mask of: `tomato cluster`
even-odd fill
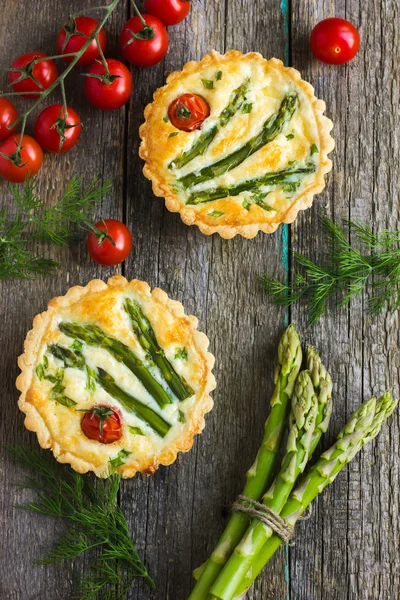
[[[9,181],[20,183],[38,173],[43,161],[43,152],[64,153],[70,150],[78,141],[81,131],[81,120],[75,110],[65,104],[54,104],[44,109],[37,118],[34,127],[34,137],[17,133],[18,114],[14,104],[5,98],[0,98],[0,175]],[[56,41],[57,52],[69,64],[76,58],[75,53],[82,52],[74,66],[89,67],[85,76],[84,92],[90,103],[101,110],[115,110],[126,104],[131,96],[133,86],[131,72],[121,61],[104,57],[107,45],[107,34],[96,19],[86,16],[71,17],[58,33]],[[163,59],[168,49],[168,35],[166,26],[177,24],[187,16],[190,8],[190,0],[145,0],[146,15],[136,10],[137,14],[126,22],[121,30],[120,43],[121,51],[126,61],[133,65],[141,67],[153,66]],[[57,67],[53,59],[42,52],[29,52],[17,58],[12,64],[9,73],[9,78],[13,91],[30,100],[38,100],[42,92],[51,89],[60,83]],[[90,44],[89,39],[95,35]],[[82,53],[83,45],[87,46]]]

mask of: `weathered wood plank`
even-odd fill
[[[47,518],[42,518],[13,508],[14,504],[28,499],[28,495],[14,487],[17,478],[23,477],[21,471],[15,468],[11,459],[1,448],[2,456],[0,464],[0,530],[2,534],[0,572],[0,597],[4,600],[33,600],[43,597],[64,600],[71,598],[72,590],[83,570],[83,563],[78,561],[75,566],[38,567],[34,561],[53,544],[55,537],[62,532],[62,525]],[[1,391],[0,402],[2,414],[7,417],[0,419],[0,434],[2,442],[13,445],[19,443],[37,445],[36,437],[23,428],[23,417],[16,407],[18,395],[14,383],[18,370],[15,358],[21,353],[26,332],[30,329],[33,316],[45,309],[48,301],[54,296],[63,294],[71,285],[84,284],[92,278],[110,276],[114,270],[98,268],[88,257],[83,244],[70,249],[44,248],[45,254],[61,261],[62,267],[54,279],[39,279],[31,282],[5,281],[0,284],[0,308],[1,320],[0,341],[4,350],[0,368]],[[56,197],[71,176],[82,174],[88,182],[97,174],[105,178],[114,177],[114,189],[99,209],[98,216],[121,217],[123,208],[122,183],[124,148],[123,135],[125,116],[124,110],[107,114],[94,109],[86,102],[83,92],[83,77],[77,72],[71,74],[66,86],[68,101],[77,111],[85,125],[79,145],[70,154],[60,157],[47,155],[39,180],[40,190],[50,200]],[[20,54],[32,50],[42,50],[50,54],[55,54],[55,36],[71,10],[80,10],[83,4],[78,1],[66,3],[61,0],[45,0],[38,5],[34,0],[23,2],[9,0],[3,4],[0,25],[0,54],[2,66],[6,66]],[[113,54],[119,30],[124,18],[125,6],[122,5],[108,26]],[[0,182],[1,207],[6,206],[8,199],[7,183]],[[1,74],[1,90],[7,85],[6,72]],[[97,6],[96,0],[87,0],[85,6]],[[57,93],[49,102],[61,100]],[[27,104],[26,100],[19,103],[22,111]],[[33,118],[28,126],[28,133],[32,131]]]
[[[293,229],[293,247],[314,259],[323,256],[324,246],[316,232],[318,215],[325,213],[341,223],[348,217],[360,217],[372,223],[376,229],[399,226],[398,191],[392,183],[398,179],[399,159],[398,144],[394,134],[399,115],[398,81],[399,71],[392,58],[398,55],[399,39],[395,24],[398,20],[398,8],[391,2],[364,4],[361,13],[356,2],[310,3],[294,6],[292,26],[293,38],[293,62],[316,87],[317,95],[327,101],[327,113],[335,122],[334,134],[337,144],[333,157],[334,169],[328,180],[328,187],[315,202],[312,210],[298,221]],[[400,595],[398,554],[399,532],[397,519],[399,466],[398,453],[393,450],[399,438],[398,421],[395,417],[376,443],[366,448],[319,501],[311,520],[299,525],[297,535],[299,541],[291,551],[291,596],[299,600],[360,600],[396,600]],[[325,448],[349,415],[362,400],[374,394],[380,394],[390,385],[399,393],[398,315],[366,316],[366,297],[352,302],[350,311],[337,312],[333,307],[318,326],[306,332],[307,339],[315,344],[326,359],[335,381],[334,412],[330,434],[324,444]],[[305,40],[316,22],[331,15],[347,17],[360,29],[362,44],[360,53],[351,64],[338,68],[321,65],[312,59]],[[292,310],[293,319],[306,328],[304,308]]]

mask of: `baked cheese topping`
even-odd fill
[[[142,142],[141,155],[146,160],[145,175],[152,179],[155,193],[166,197],[168,209],[180,212],[184,221],[190,224],[195,222],[206,233],[217,231],[226,238],[238,233],[250,238],[260,229],[272,232],[279,223],[293,220],[298,210],[310,205],[313,195],[324,187],[324,175],[332,166],[326,155],[333,147],[333,141],[329,134],[332,124],[322,113],[325,107],[323,102],[315,98],[311,85],[301,80],[299,73],[293,69],[287,68],[277,59],[266,60],[256,53],[244,55],[234,50],[223,56],[215,52],[208,55],[199,63],[188,63],[182,72],[172,74],[167,81],[167,85],[156,93],[154,101],[145,111],[146,122],[141,129]],[[195,94],[205,99],[210,108],[210,115],[204,121],[200,130],[188,132],[177,130],[168,118],[168,107],[181,95],[186,93]]]
[[[203,428],[203,415],[213,406],[208,393],[214,386],[211,370],[212,357],[206,351],[208,339],[196,330],[198,320],[184,315],[182,305],[172,301],[160,290],[151,291],[145,282],[134,281],[128,284],[123,277],[114,277],[106,284],[96,281],[85,288],[73,288],[65,297],[55,299],[46,314],[46,325],[35,344],[35,354],[30,371],[30,381],[23,398],[23,411],[29,403],[42,420],[55,453],[77,457],[79,464],[78,470],[94,470],[100,477],[108,474],[111,465],[116,465],[123,476],[131,476],[137,471],[150,473],[155,471],[159,463],[168,464],[175,460],[177,451],[189,449],[193,442],[193,435]],[[122,425],[122,435],[118,441],[108,444],[87,438],[81,426],[83,414],[97,406],[110,407],[119,413]]]

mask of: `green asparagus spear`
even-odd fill
[[[300,340],[293,324],[291,324],[284,333],[278,347],[278,362],[275,372],[275,389],[271,401],[271,411],[265,425],[265,433],[254,464],[248,471],[246,484],[242,494],[254,500],[259,500],[265,489],[270,485],[272,478],[283,434],[285,430],[291,395],[302,361],[302,353]],[[209,590],[221,571],[227,560],[247,529],[249,522],[248,518],[242,513],[235,513],[231,517],[223,534],[216,548],[205,566],[197,583],[190,596],[189,600],[204,600],[207,596]]]
[[[204,154],[218,133],[241,108],[246,99],[246,94],[250,80],[246,79],[241,85],[232,92],[229,102],[225,109],[221,113],[218,119],[218,123],[208,130],[202,133],[191,147],[185,152],[171,161],[168,168],[179,169],[183,167],[195,158]]]
[[[330,376],[322,362],[317,352],[310,345],[307,349],[307,368],[310,374],[315,392],[318,398],[318,412],[315,430],[311,444],[309,454],[309,459],[312,456],[321,438],[322,434],[326,432],[329,424],[332,412],[332,401],[331,397],[332,391],[332,381]]]
[[[53,344],[49,346],[50,352],[58,359],[64,362],[65,367],[72,367],[77,368],[81,370],[85,367],[85,359],[83,355],[80,351],[69,349],[71,348],[66,348],[58,344]]]
[[[234,152],[213,164],[202,169],[198,173],[194,172],[188,174],[177,180],[186,188],[220,176],[238,166],[246,159],[267,144],[276,138],[283,129],[286,123],[289,122],[299,105],[299,99],[297,93],[293,92],[289,92],[284,98],[278,111],[270,116],[264,124],[261,132],[252,138],[243,146]]]
[[[163,417],[141,402],[120,388],[116,383],[112,376],[102,369],[98,367],[96,378],[98,382],[108,394],[120,402],[121,405],[128,411],[136,414],[139,418],[145,422],[157,433],[162,437],[166,436],[171,426]]]
[[[159,435],[164,438],[172,426],[165,419],[146,405],[120,388],[112,377],[104,370],[99,368],[91,370],[96,380],[110,396],[119,401],[122,406],[129,412],[133,413],[146,423]],[[65,367],[74,367],[83,370],[87,366],[83,354],[78,351],[73,351],[58,344],[54,344],[48,347],[55,357],[64,362]]]
[[[292,493],[281,514],[293,527],[298,520],[317,495],[321,493],[325,487],[332,483],[341,469],[352,460],[362,447],[377,436],[385,420],[390,417],[397,405],[397,400],[393,400],[392,394],[388,391],[378,400],[374,397],[362,404],[353,415],[338,436],[337,442],[321,456],[319,460],[310,470]],[[248,589],[266,564],[283,542],[275,533],[269,539],[254,559],[244,579],[237,588],[235,594],[235,600],[244,597]]]
[[[166,382],[179,401],[183,401],[194,394],[193,390],[187,383],[184,378],[177,374],[173,367],[166,357],[164,351],[159,345],[154,331],[149,321],[141,309],[139,303],[134,300],[126,298],[123,307],[130,317],[134,332],[140,344],[144,350],[157,366],[160,370]]]
[[[118,361],[123,363],[138,378],[149,393],[162,408],[166,405],[172,403],[172,399],[166,391],[128,346],[116,339],[106,334],[100,327],[93,325],[82,325],[77,323],[67,322],[60,322],[59,329],[68,336],[86,343],[91,346],[100,347],[106,349]]]
[[[315,172],[316,167],[314,163],[308,163],[302,167],[287,168],[280,171],[266,173],[265,175],[230,186],[220,187],[198,191],[189,195],[187,202],[188,205],[196,205],[228,197],[233,197],[247,191],[252,192],[256,191],[264,186],[276,186],[284,184],[288,182],[299,181],[306,175]]]
[[[286,451],[280,470],[272,485],[263,497],[263,503],[275,512],[279,514],[285,505],[298,477],[306,467],[315,428],[318,411],[318,400],[314,392],[314,387],[308,371],[302,371],[297,378],[292,397],[289,421],[290,425]],[[210,591],[211,595],[222,600],[232,600],[237,587],[245,576],[253,559],[273,532],[270,527],[258,520],[254,519],[240,542],[235,549]]]

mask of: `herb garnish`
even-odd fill
[[[163,119],[164,122],[167,123],[169,122],[169,118],[168,116],[164,116]]]
[[[288,134],[286,135],[286,139],[289,140],[293,139],[295,137],[293,133]]]
[[[247,103],[245,104],[244,104],[241,110],[242,113],[244,114],[248,114],[252,112],[253,107],[253,103]]]
[[[8,448],[20,465],[33,473],[20,486],[35,490],[38,495],[36,499],[18,507],[27,510],[53,517],[60,517],[70,522],[70,526],[65,534],[56,543],[54,547],[39,563],[45,565],[73,559],[95,547],[101,552],[92,564],[89,573],[80,581],[79,596],[73,596],[82,600],[92,600],[100,595],[109,600],[115,600],[118,587],[118,600],[126,600],[134,578],[142,576],[153,589],[155,585],[137,552],[123,513],[118,505],[118,493],[120,485],[120,476],[114,473],[106,479],[96,479],[96,482],[87,475],[83,476],[58,463],[46,452],[37,449],[29,450],[19,446],[15,448]]]
[[[60,199],[52,206],[48,206],[46,202],[37,195],[36,182],[35,178],[26,182],[21,186],[12,183],[9,188],[14,206],[10,214],[5,208],[0,210],[0,280],[8,278],[31,279],[38,275],[53,275],[59,266],[55,260],[35,256],[34,252],[36,240],[51,242],[58,245],[64,245],[83,236],[79,229],[87,231],[92,228],[91,221],[88,216],[88,211],[96,206],[111,187],[111,179],[102,185],[97,177],[84,190],[82,178],[73,177],[68,184]]]
[[[220,211],[214,210],[208,213],[209,216],[217,217],[216,218],[224,215],[224,213]]]
[[[183,102],[179,102],[176,107],[176,114],[178,118],[184,119],[188,119],[192,116],[192,112],[187,108]]]
[[[168,137],[171,138],[177,136],[179,133],[179,131],[174,131],[176,132],[171,132]]]
[[[211,80],[203,79],[201,80],[204,88],[209,89],[214,89],[214,82]]]
[[[261,279],[262,287],[277,305],[289,306],[303,297],[309,308],[309,324],[314,325],[326,311],[329,298],[337,296],[336,303],[339,307],[346,307],[351,299],[362,294],[367,286],[372,294],[368,302],[370,314],[380,314],[385,307],[391,310],[400,309],[400,230],[386,231],[374,233],[368,224],[359,220],[352,220],[348,222],[349,231],[352,235],[352,245],[348,240],[345,230],[325,216],[322,220],[322,227],[327,245],[327,258],[320,264],[315,263],[300,253],[294,253],[295,264],[301,268],[294,273],[293,281],[288,285],[265,274]]]
[[[218,81],[222,79],[222,74],[223,74],[221,70],[216,73],[216,78],[215,76],[216,81]]]
[[[114,469],[115,469],[120,466],[121,466],[126,462],[126,458],[131,454],[131,452],[124,449],[122,449],[117,455],[114,459],[110,459],[110,466]]]
[[[244,208],[248,211],[250,211],[251,205],[251,203],[246,199],[244,199],[242,203],[243,208]]]
[[[186,348],[184,346],[183,348],[179,348],[176,350],[174,358],[176,359],[180,359],[184,361],[187,361],[188,359],[188,353]]]
[[[310,149],[310,156],[312,156],[317,153],[319,153],[319,150],[316,144],[312,144],[312,145]]]
[[[139,427],[133,426],[128,426],[128,429],[131,434],[136,435],[144,436],[145,435],[143,431]]]

